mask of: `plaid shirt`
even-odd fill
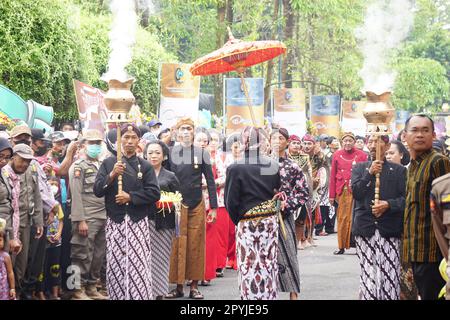
[[[404,217],[403,242],[403,260],[406,262],[421,262],[425,263],[432,262],[438,262],[442,259],[435,236],[432,224],[430,208],[430,197],[433,180],[450,172],[450,160],[441,154],[433,150],[429,150],[414,160],[412,160],[408,170],[405,211]]]

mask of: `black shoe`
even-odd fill
[[[32,294],[28,292],[22,292],[20,295],[20,300],[34,300],[34,298]]]
[[[340,249],[333,252],[334,255],[339,255],[344,254],[345,250],[346,249]]]
[[[223,269],[217,269],[216,272],[216,277],[220,278],[224,277],[224,273]]]

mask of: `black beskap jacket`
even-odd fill
[[[155,210],[155,204],[160,198],[160,190],[156,176],[153,168],[147,161],[136,156],[130,158],[122,157],[122,161],[126,164],[126,167],[122,182],[123,191],[130,194],[131,202],[125,205],[120,205],[116,204],[115,198],[118,192],[118,187],[117,178],[108,184],[109,176],[110,172],[112,171],[117,160],[117,156],[111,156],[103,161],[97,174],[94,186],[94,194],[98,197],[105,197],[105,203],[107,214],[115,223],[121,223],[124,219],[127,213],[134,223],[150,215],[151,210]],[[139,171],[142,173],[142,179],[138,179]]]
[[[386,238],[393,237],[397,238],[401,236],[403,228],[403,215],[405,207],[406,177],[406,168],[400,165],[385,161],[383,165],[380,177],[380,200],[384,200],[388,202],[390,207],[380,218],[376,218],[372,213],[371,207],[375,192],[375,176],[368,173],[372,162],[371,161],[356,164],[352,170],[351,184],[354,200],[353,220],[352,231],[355,236],[372,237],[378,228],[381,236]]]

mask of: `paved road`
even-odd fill
[[[336,234],[323,237],[318,237],[317,243],[318,247],[310,247],[304,250],[298,251],[301,282],[301,292],[299,296],[299,300],[349,300],[358,298],[359,267],[355,249],[351,249],[343,255],[336,256],[332,254],[336,247],[337,243]],[[239,293],[237,287],[237,273],[233,270],[226,270],[224,278],[218,278],[213,280],[209,287],[199,287],[206,299],[223,300],[239,300]],[[280,299],[285,300],[289,299],[289,293],[281,293]],[[188,294],[188,288],[185,288],[185,294]]]

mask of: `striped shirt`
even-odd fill
[[[419,156],[416,160],[412,160],[408,170],[405,211],[404,218],[403,253],[403,258],[405,262],[439,262],[442,258],[435,236],[432,224],[430,208],[430,197],[433,180],[450,172],[450,160],[441,154],[431,150]]]

